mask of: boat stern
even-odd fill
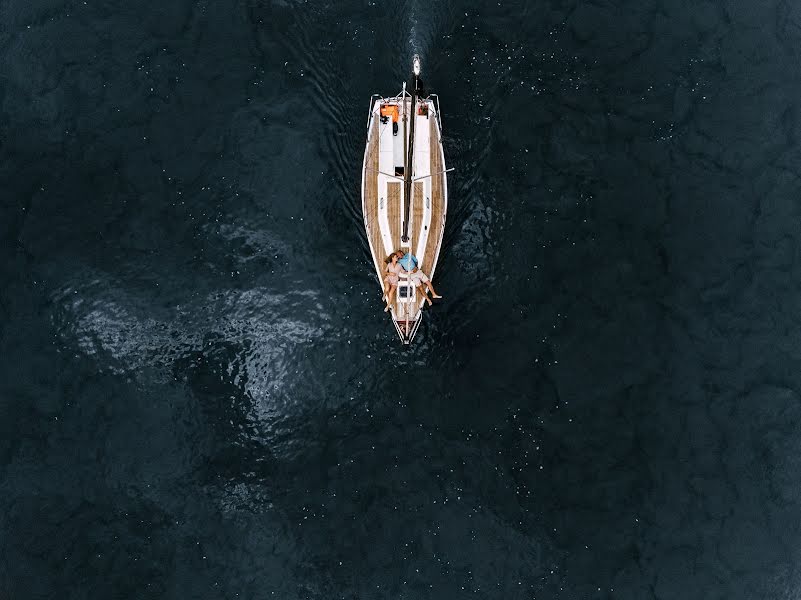
[[[403,344],[410,344],[416,334],[422,320],[422,306],[424,302],[420,292],[403,274],[395,292],[395,300],[392,312],[393,322],[397,332]]]
[[[393,322],[397,332],[401,340],[404,345],[410,345],[422,321],[418,313],[418,318],[414,320],[400,320],[394,319]]]

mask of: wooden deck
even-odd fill
[[[421,229],[423,221],[424,200],[424,186],[422,182],[418,181],[413,183],[412,203],[410,213],[410,240],[412,249],[417,248],[421,233]]]
[[[431,130],[430,135],[431,179],[431,207],[432,213],[428,239],[424,256],[427,274],[433,274],[438,256],[437,252],[443,232],[445,208],[445,199],[443,193],[443,168],[440,145],[440,137],[436,120],[432,117],[429,121]]]
[[[391,233],[392,245],[389,249],[385,248],[384,258],[394,251],[400,248],[400,242],[402,226],[401,201],[401,182],[387,182],[387,207],[388,219]]]

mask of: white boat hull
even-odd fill
[[[433,282],[441,248],[447,211],[447,186],[438,99],[434,96],[416,100],[415,115],[411,116],[412,98],[404,91],[398,97],[373,99],[369,115],[367,139],[362,174],[362,207],[366,232],[377,277],[383,292],[387,256],[396,250],[411,252],[418,260],[418,266]],[[424,303],[423,288],[414,288],[403,275],[390,300],[392,321],[403,343],[410,344],[420,325]],[[403,185],[409,156],[407,149],[414,129],[414,146],[411,161],[410,183]],[[411,118],[417,119],[412,128]],[[405,191],[407,186],[409,191],[407,200]]]

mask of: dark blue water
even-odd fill
[[[295,599],[790,599],[801,587],[801,346],[799,237],[801,8],[791,2],[397,2],[5,0],[0,12],[0,599],[268,598]],[[435,284],[446,299],[428,312],[412,349],[403,349],[383,311],[361,223],[359,188],[369,95],[398,93],[414,51],[422,55],[426,85],[441,98],[450,194],[447,233]]]

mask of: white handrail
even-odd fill
[[[370,103],[368,109],[367,127],[369,128],[370,122],[372,118],[373,106],[376,98],[380,98],[380,94],[373,94],[370,99]],[[368,135],[369,137],[369,132]]]

